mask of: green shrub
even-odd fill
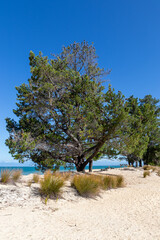
[[[12,171],[12,178],[14,182],[18,181],[22,173],[22,170],[14,170],[16,171]]]
[[[45,196],[50,197],[54,196],[54,197],[59,195],[64,184],[64,180],[62,178],[53,176],[53,175],[47,173],[47,174],[44,175],[44,180],[43,178],[40,182],[40,193]]]
[[[74,187],[81,196],[89,197],[97,195],[99,192],[100,187],[98,186],[100,185],[99,180],[97,177],[93,177],[92,175],[79,175],[78,177],[76,174],[73,178],[71,186]]]
[[[11,171],[7,169],[8,170],[2,170],[1,173],[1,181],[2,183],[6,183],[9,182],[11,174]]]
[[[150,172],[147,170],[146,169],[143,173],[143,177],[146,178],[148,176],[150,176]]]
[[[40,178],[38,174],[34,174],[33,176],[33,180],[32,178],[33,182],[38,183],[39,182],[39,178]]]

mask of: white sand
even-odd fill
[[[124,188],[102,192],[96,199],[86,199],[78,196],[76,192],[68,186],[65,187],[63,195],[64,199],[55,200],[51,200],[45,205],[37,194],[37,184],[33,184],[30,189],[25,182],[32,176],[23,176],[23,183],[16,186],[10,185],[4,185],[0,184],[0,240],[62,240],[109,240],[113,239],[122,240],[160,240],[160,178],[155,173],[151,173],[151,177],[143,178],[143,170],[137,170],[133,171],[129,170],[123,170],[113,169],[100,173],[105,174],[119,174],[124,175],[127,186]]]

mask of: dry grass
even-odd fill
[[[160,169],[157,171],[157,175],[160,176]]]
[[[33,177],[33,179],[32,179],[34,183],[38,183],[39,182],[40,176],[38,174],[34,174]]]
[[[149,170],[156,171],[157,169],[157,167],[156,166],[144,165],[143,168],[145,170]]]
[[[75,175],[73,178],[71,186],[74,187],[81,196],[89,197],[96,196],[99,192],[100,188],[99,179],[97,177],[93,177],[93,175]]]
[[[60,177],[64,179],[64,181],[69,179],[71,176],[71,172],[67,171],[68,172],[55,172],[54,171],[53,176],[58,177]]]
[[[143,172],[143,177],[146,178],[148,176],[150,176],[150,171],[146,170]]]
[[[64,184],[64,180],[62,178],[53,176],[50,171],[49,173],[47,170],[47,173],[44,174],[44,180],[43,178],[40,182],[40,193],[43,195],[47,196],[47,198],[51,197],[55,197],[59,196],[61,192],[61,188],[62,188]]]
[[[107,190],[109,189],[123,187],[124,185],[124,180],[123,176],[104,176],[92,174],[93,175],[78,175],[80,176],[75,175],[73,178],[71,186],[74,187],[81,196],[87,196],[87,197],[99,195],[98,194],[100,190],[100,189]]]
[[[12,179],[14,182],[18,181],[22,174],[22,170],[19,169],[19,170],[12,171]]]
[[[2,170],[1,173],[1,182],[4,183],[8,183],[10,179],[11,175],[11,171],[9,170]]]
[[[32,183],[32,181],[30,179],[27,183],[27,186],[30,187],[31,187]]]
[[[102,188],[105,190],[111,189],[113,188],[117,188],[124,187],[124,180],[123,176],[119,175],[120,176],[107,176],[103,177],[103,184]]]

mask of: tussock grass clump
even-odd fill
[[[71,172],[55,172],[54,171],[53,176],[57,177],[61,177],[62,179],[67,180],[71,177]]]
[[[119,175],[118,177],[117,175],[117,185],[116,183],[117,187],[117,188],[122,187],[124,187],[124,180],[123,176]]]
[[[150,171],[146,170],[143,172],[143,177],[146,178],[148,176],[150,176]]]
[[[75,188],[80,195],[83,196],[88,197],[95,196],[99,193],[100,187],[100,183],[99,178],[95,176],[93,178],[93,175],[75,175],[73,178],[71,186]]]
[[[27,186],[30,187],[31,187],[32,183],[32,181],[30,179],[27,183]]]
[[[107,176],[103,177],[103,186],[102,186],[104,190],[112,189],[112,188],[116,189],[114,188],[119,188],[124,186],[124,180],[123,176],[119,175],[120,176]]]
[[[157,169],[157,167],[156,166],[144,165],[143,168],[145,170],[149,170],[156,171]]]
[[[100,189],[106,190],[116,188],[123,187],[124,185],[124,180],[123,176],[105,176],[97,175],[91,174],[93,175],[75,175],[73,178],[73,180],[71,186],[74,187],[81,196],[87,196],[85,197],[95,196],[99,194]]]
[[[160,176],[160,169],[157,171],[157,175]]]
[[[8,183],[10,179],[11,173],[11,171],[9,170],[2,170],[1,173],[1,182],[4,183]]]
[[[61,189],[62,188],[64,184],[64,180],[62,178],[53,176],[53,175],[48,172],[45,174],[44,175],[44,180],[43,178],[40,182],[40,193],[43,195],[47,196],[47,198],[52,197],[52,196],[56,197],[60,195]]]
[[[34,174],[33,177],[33,179],[32,179],[34,183],[38,183],[40,178],[38,174]]]
[[[14,182],[18,181],[20,177],[22,174],[22,170],[18,169],[19,170],[12,171],[12,179]]]

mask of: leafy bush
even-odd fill
[[[143,173],[143,177],[146,178],[148,176],[150,176],[150,172],[147,170],[146,169]]]
[[[39,182],[39,178],[40,178],[38,174],[34,174],[33,177],[33,182],[38,183]]]
[[[91,176],[93,175],[75,175],[73,178],[71,186],[74,187],[81,196],[89,197],[97,195],[99,192],[100,186],[99,179],[96,177]]]
[[[1,173],[1,181],[2,183],[6,183],[9,182],[11,174],[11,171],[9,170],[2,170]]]
[[[14,170],[16,171],[12,171],[12,178],[14,182],[18,181],[22,173],[22,170]]]
[[[40,192],[42,195],[46,195],[47,197],[58,196],[60,194],[61,188],[62,188],[64,184],[64,180],[62,178],[53,176],[53,175],[48,173],[44,175],[44,180],[43,178],[40,182]]]

